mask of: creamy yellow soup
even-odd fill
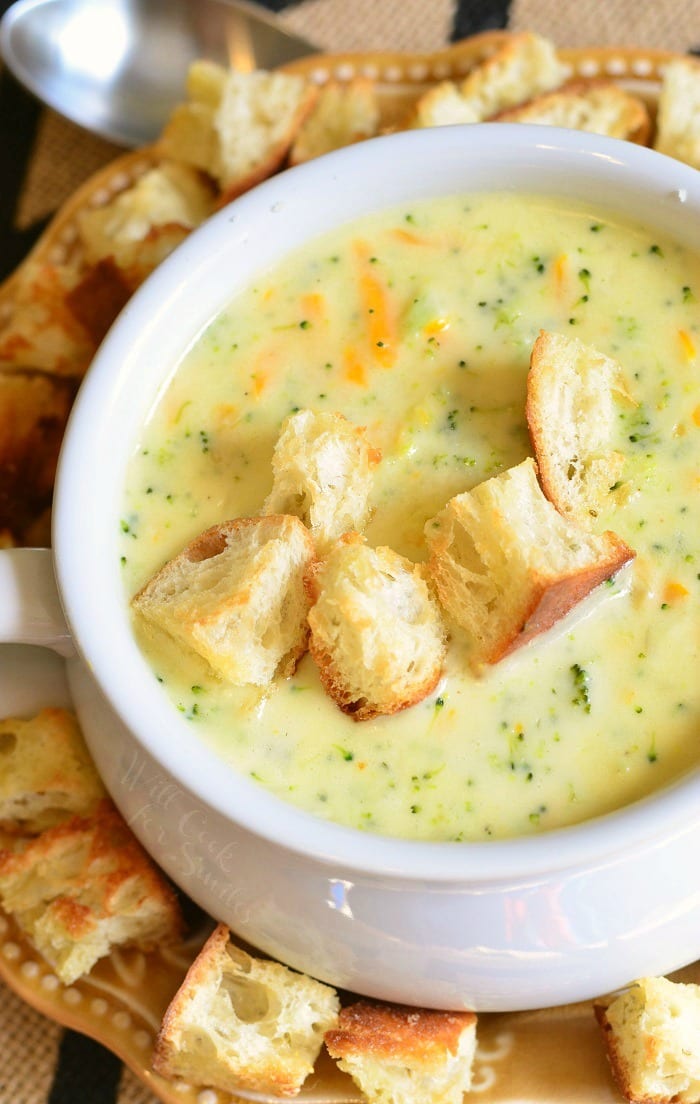
[[[324,818],[382,834],[436,840],[475,840],[522,835],[578,822],[642,797],[697,764],[700,754],[698,491],[700,487],[700,391],[698,383],[700,261],[679,244],[564,201],[490,194],[423,202],[367,219],[310,244],[264,275],[215,319],[180,362],[145,428],[128,472],[120,552],[128,596],[198,533],[218,521],[258,513],[271,486],[271,456],[282,422],[293,410],[338,411],[366,429],[383,456],[375,474],[368,541],[388,545],[412,560],[424,559],[423,526],[451,497],[519,462],[531,452],[523,413],[530,349],[540,328],[575,336],[620,361],[636,404],[620,405],[614,445],[626,455],[626,466],[599,527],[613,529],[638,552],[635,561],[555,629],[478,678],[468,669],[465,642],[454,632],[441,682],[427,700],[396,715],[356,724],[325,697],[313,661],[306,655],[294,676],[263,693],[222,683],[193,652],[138,624],[139,639],[164,689],[191,726],[191,740],[205,740],[226,762],[284,799]]]

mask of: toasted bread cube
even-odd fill
[[[50,707],[28,720],[13,718],[0,721],[0,824],[5,830],[28,834],[38,833],[76,814],[87,814],[106,794],[86,747],[75,716],[67,710]]]
[[[341,709],[358,721],[396,712],[417,703],[433,690],[440,677],[445,651],[445,634],[438,606],[425,581],[422,569],[386,547],[371,549],[357,533],[348,534],[332,548],[327,557],[313,572],[308,586],[317,599],[309,613],[310,636],[309,649],[318,666],[323,687]]]
[[[471,1088],[473,1058],[475,1053],[477,1016],[470,1012],[444,1012],[361,1000],[341,1010],[338,1027],[327,1032],[325,1040],[328,1051],[342,1069],[349,1073],[370,1104],[462,1104],[463,1094]]]
[[[613,533],[594,535],[566,520],[541,492],[534,462],[530,457],[518,465],[451,499],[443,510],[426,525],[425,531],[430,553],[428,568],[443,606],[454,621],[472,637],[474,664],[494,663],[551,627],[597,586],[621,568],[635,553]]]
[[[566,67],[558,60],[555,48],[548,40],[532,33],[515,34],[490,57],[475,67],[459,85],[447,80],[433,87],[419,99],[410,122],[412,126],[424,127],[484,121],[500,112],[529,100],[562,84],[567,74]]]
[[[191,68],[188,80],[189,102],[178,105],[165,127],[159,143],[160,150],[165,155],[207,171],[218,183],[224,194],[224,200],[232,199],[276,171],[286,156],[304,119],[315,102],[317,90],[302,77],[277,71],[256,70],[246,73],[223,69],[210,62],[197,61]]]
[[[176,939],[181,929],[180,915],[175,896],[111,803],[104,799],[89,817],[74,817],[21,844],[11,851],[0,851],[0,900],[64,983],[69,984],[90,971],[94,964],[114,947],[133,943],[145,950]]]
[[[569,82],[559,90],[543,94],[519,106],[502,112],[496,117],[499,121],[549,125],[592,132],[644,144],[648,140],[651,124],[648,110],[643,101],[612,82],[578,80]]]
[[[265,686],[277,676],[291,675],[306,648],[308,600],[303,579],[315,555],[312,537],[298,518],[271,514],[265,517],[237,519],[209,528],[162,568],[131,601],[135,611],[198,653],[220,677],[235,684]]]
[[[611,447],[617,415],[616,401],[632,402],[625,385],[621,367],[615,360],[573,338],[542,331],[533,345],[527,383],[526,416],[541,483],[545,494],[561,513],[582,525],[590,525],[609,499],[611,489],[620,478],[624,465],[624,455]]]
[[[211,1086],[234,1094],[241,1090],[287,1096],[296,1094],[313,1067],[322,1045],[324,1032],[336,1024],[339,1004],[335,990],[280,964],[253,957],[231,943],[228,929],[220,924],[200,952],[165,1014],[153,1057],[154,1068],[166,1077],[186,1079],[191,1084]]]
[[[264,514],[291,514],[299,517],[310,530],[318,551],[321,555],[336,540],[350,530],[362,530],[368,518],[373,466],[378,454],[368,443],[363,427],[355,426],[341,415],[303,410],[288,417],[284,423],[273,454],[273,487],[263,506]]]
[[[700,1097],[700,986],[673,982],[663,977],[641,978],[627,991],[612,1001],[607,1007],[596,1005],[595,1012],[603,1033],[604,1042],[614,1078],[622,1094],[633,1104],[698,1104]]]
[[[700,62],[690,58],[678,58],[671,61],[664,67],[658,105],[657,124],[654,145],[657,150],[700,169]]]
[[[214,198],[211,186],[197,171],[188,165],[166,162],[146,173],[104,206],[83,209],[78,216],[78,228],[88,265],[111,256],[123,268],[138,258],[138,246],[155,227],[176,226],[190,230],[201,224],[213,210]]]
[[[380,122],[378,101],[374,84],[368,80],[359,78],[347,84],[329,83],[320,90],[314,107],[302,124],[290,152],[290,163],[297,164],[377,134]]]

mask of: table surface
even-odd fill
[[[546,35],[562,46],[625,45],[700,52],[700,0],[608,0],[603,4],[590,0],[354,0],[351,6],[344,0],[266,0],[265,6],[278,13],[284,25],[329,51],[380,49],[433,50],[464,36],[494,28],[529,29]],[[40,105],[0,68],[0,280],[11,272],[40,234],[58,205],[89,175],[120,153],[120,149],[83,131]],[[0,1104],[152,1104],[154,1098],[113,1055],[89,1039],[61,1028],[32,1010],[0,984]],[[563,1087],[556,1104],[568,1098]],[[0,0],[0,14],[10,5]]]

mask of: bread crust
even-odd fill
[[[338,1000],[333,989],[276,963],[252,957],[231,943],[229,928],[219,923],[199,953],[166,1012],[155,1045],[152,1067],[166,1077],[184,1077],[199,1084],[206,1084],[235,1093],[241,1089],[284,1096],[296,1095],[312,1069],[323,1040],[323,1030],[337,1021]],[[227,977],[233,985],[246,982],[256,988],[266,1009],[257,1039],[255,1010],[243,1019],[238,1018],[235,998],[216,1007],[217,995],[227,992]],[[199,1054],[195,1048],[201,1039],[216,1039],[211,1048],[207,1047]],[[287,1023],[287,1017],[296,1010],[296,1023]]]
[[[425,581],[422,568],[387,548],[370,549],[358,533],[348,533],[334,546],[327,558],[307,572],[305,583],[311,599],[309,651],[317,665],[323,687],[339,708],[357,722],[392,714],[419,703],[436,687],[441,675],[445,649],[445,633],[438,608]],[[397,593],[396,603],[383,604],[384,594]],[[394,612],[400,606],[406,614]]]
[[[271,514],[263,516],[233,519],[211,527],[188,544],[178,555],[163,566],[131,600],[135,611],[201,655],[221,678],[240,684],[267,685],[273,678],[291,676],[307,647],[308,631],[304,573],[315,560],[315,548],[310,533],[295,516]],[[215,576],[202,582],[193,566],[220,558],[222,562],[211,568]],[[275,630],[271,639],[265,629]]]
[[[341,1009],[338,1027],[325,1033],[325,1041],[330,1054],[335,1058],[366,1054],[379,1059],[390,1059],[412,1064],[433,1065],[442,1061],[446,1050],[455,1052],[463,1032],[475,1028],[477,1021],[476,1013],[439,1011],[395,1004],[360,1000]]]
[[[89,816],[75,816],[10,850],[0,850],[0,899],[4,908],[13,915],[66,985],[89,971],[97,960],[117,945],[135,944],[146,950],[178,939],[183,926],[177,898],[110,801],[104,798]]]
[[[495,115],[492,122],[518,122],[565,126],[574,129],[589,130],[641,144],[647,144],[651,133],[651,121],[648,109],[642,100],[621,88],[612,81],[579,78],[565,83],[556,89],[538,96],[514,108],[507,109]]]

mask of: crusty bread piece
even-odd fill
[[[104,206],[85,208],[78,213],[77,222],[87,265],[92,264],[111,256],[120,267],[126,267],[138,258],[140,244],[155,227],[173,225],[190,230],[201,224],[214,209],[214,196],[211,184],[195,169],[188,165],[175,162],[165,162],[149,171]]]
[[[700,169],[700,61],[689,58],[679,58],[671,61],[664,68],[658,104],[657,123],[654,146],[658,150]]]
[[[64,376],[81,377],[89,365],[96,350],[96,346],[88,331],[75,317],[67,305],[67,295],[79,280],[75,267],[49,263],[29,258],[22,266],[12,297],[12,313],[8,323],[0,331],[0,360],[4,367],[24,367]]]
[[[0,721],[0,824],[5,830],[28,834],[38,833],[75,814],[87,814],[105,795],[105,791],[87,750],[75,716],[67,710],[48,707],[29,720],[11,718]]]
[[[616,400],[632,401],[624,382],[622,368],[615,360],[569,336],[541,331],[532,348],[527,384],[526,417],[543,491],[562,514],[583,525],[589,525],[609,500],[610,490],[620,478],[624,465],[624,456],[611,445],[617,416]]]
[[[302,410],[288,417],[284,423],[273,454],[273,487],[263,506],[264,514],[291,514],[297,516],[309,527],[320,555],[336,540],[350,530],[362,530],[369,517],[369,498],[372,482],[372,469],[377,463],[379,452],[370,446],[366,438],[364,427],[356,426],[339,414]]]
[[[23,367],[0,370],[0,529],[7,529],[15,539],[31,546],[42,534],[35,532],[35,524],[50,505],[58,456],[70,409],[79,384],[78,379]]]
[[[173,893],[111,803],[104,799],[88,817],[76,816],[9,850],[0,851],[0,900],[66,985],[83,975],[114,946],[136,944],[145,950],[178,938],[181,924],[179,909]]]
[[[208,529],[161,569],[132,600],[135,611],[201,655],[218,675],[231,683],[265,686],[276,676],[290,675],[306,648],[308,600],[303,579],[315,555],[312,537],[297,517],[272,515],[264,517],[235,519]]]
[[[358,78],[346,84],[330,82],[320,90],[315,105],[302,124],[291,149],[289,160],[291,164],[297,164],[377,134],[380,121],[378,101],[374,83],[366,79]]]
[[[615,574],[635,553],[613,533],[594,535],[564,518],[541,492],[533,459],[528,458],[520,464],[451,499],[440,513],[424,527],[430,553],[428,569],[445,610],[472,638],[474,664],[495,662],[551,627],[604,580]]]
[[[525,102],[562,84],[567,74],[566,68],[558,59],[554,45],[546,39],[532,33],[515,34],[491,56],[473,69],[459,85],[446,81],[434,86],[418,100],[409,122],[410,126],[423,127],[484,121],[507,109]]]
[[[644,102],[611,81],[578,80],[569,82],[558,90],[543,94],[519,106],[499,113],[496,117],[499,121],[550,125],[592,132],[645,144],[649,137],[651,124],[648,110]]]
[[[606,1006],[596,1003],[595,1012],[602,1031],[607,1054],[615,1080],[622,1094],[633,1104],[698,1104],[700,1095],[700,986],[673,982],[663,977],[641,978],[627,991]]]
[[[315,102],[317,89],[302,77],[278,71],[257,70],[247,73],[225,70],[208,61],[197,61],[191,66],[188,79],[189,102],[176,106],[161,136],[158,147],[164,155],[206,171],[219,183],[225,201],[235,197],[273,173],[282,163],[303,121]]]
[[[443,1012],[361,1000],[343,1009],[340,1014],[338,1028],[326,1032],[326,1047],[340,1068],[349,1073],[370,1104],[462,1104],[462,1096],[471,1088],[472,1066],[476,1044],[476,1016],[469,1012]]]
[[[251,956],[230,942],[230,933],[224,925],[219,925],[200,952],[165,1014],[153,1056],[153,1067],[166,1077],[184,1078],[190,1083],[215,1087],[235,1094],[239,1090],[287,1096],[295,1095],[312,1069],[322,1045],[324,1032],[336,1024],[339,1004],[335,990],[277,963]]]
[[[445,633],[438,607],[426,583],[422,569],[386,547],[371,549],[357,533],[349,533],[332,548],[325,560],[313,569],[308,585],[316,600],[309,613],[310,636],[309,649],[319,668],[322,685],[342,710],[358,721],[396,712],[421,701],[435,686],[440,677],[445,650]]]

